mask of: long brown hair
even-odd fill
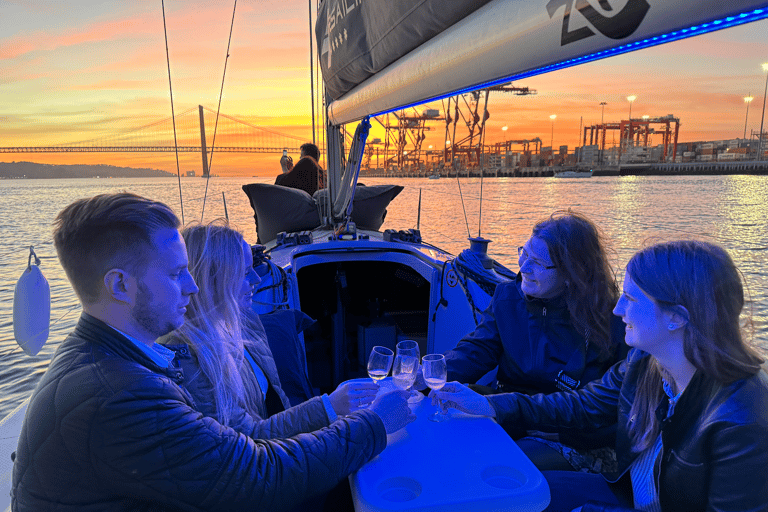
[[[718,245],[701,241],[671,241],[650,246],[635,254],[628,263],[626,273],[639,288],[663,309],[675,310],[676,306],[683,306],[688,314],[683,336],[684,356],[694,367],[716,382],[726,384],[756,374],[764,360],[744,340],[744,330],[740,320],[745,300],[741,276],[727,252]],[[661,386],[663,368],[651,355],[648,368],[640,379],[636,396],[629,415],[635,419],[630,433],[635,451],[641,451],[654,443],[660,428],[655,412],[663,396]],[[747,314],[747,324],[752,321]]]
[[[611,326],[612,310],[618,297],[618,289],[613,270],[608,259],[604,238],[597,226],[582,214],[570,210],[555,212],[547,219],[536,224],[531,235],[545,240],[552,261],[566,282],[565,298],[573,327],[582,334],[606,356],[612,351]]]

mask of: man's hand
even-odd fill
[[[349,381],[341,384],[328,396],[335,412],[339,415],[346,415],[359,409],[367,407],[375,398],[379,387],[374,383],[370,381]]]
[[[416,419],[415,414],[410,410],[407,400],[409,396],[409,392],[402,390],[397,390],[380,395],[371,404],[370,409],[377,413],[384,423],[387,435],[398,431]]]

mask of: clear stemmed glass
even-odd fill
[[[380,346],[374,346],[369,357],[367,365],[367,369],[369,377],[374,380],[377,384],[388,375],[393,363],[394,353],[388,348]]]
[[[425,355],[422,361],[422,365],[423,377],[428,387],[435,391],[440,389],[445,385],[447,378],[447,367],[445,359],[442,354]],[[448,418],[443,412],[443,406],[438,398],[438,411],[433,415],[429,416],[429,420],[437,422],[443,421]]]
[[[398,353],[395,357],[392,370],[392,381],[399,389],[408,390],[412,386],[417,376],[417,372],[419,371],[419,362],[418,358],[408,355]],[[409,402],[412,400],[409,397]]]
[[[402,389],[410,389],[418,375],[419,367],[418,362],[420,358],[420,352],[418,343],[413,340],[403,340],[397,344],[396,351],[397,355],[400,355],[415,358],[416,364],[412,373],[413,379],[407,387]],[[416,403],[422,400],[424,395],[411,389],[411,393],[408,399],[408,403]],[[394,369],[393,371],[393,379],[394,377]]]

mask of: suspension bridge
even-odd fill
[[[248,122],[219,112],[217,121],[215,111],[202,106],[175,115],[176,134],[176,143],[174,143],[174,118],[170,117],[116,134],[111,134],[92,139],[46,146],[26,146],[0,147],[0,153],[56,153],[95,152],[125,153],[146,152],[150,153],[178,151],[182,153],[220,152],[235,153],[279,153],[286,149],[293,153],[298,153],[300,145],[309,139],[278,132],[274,130],[256,126]]]

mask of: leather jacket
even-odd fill
[[[383,422],[372,410],[359,410],[319,431],[279,440],[254,440],[199,413],[188,393],[180,387],[184,373],[175,367],[160,368],[132,342],[101,321],[84,313],[75,329],[59,346],[45,374],[33,393],[22,428],[14,464],[11,496],[13,512],[78,511],[174,511],[289,510],[307,498],[323,494],[384,449],[387,438]]]
[[[698,370],[675,406],[673,415],[667,418],[668,403],[664,400],[654,414],[661,420],[662,450],[653,473],[663,512],[679,511],[694,512],[768,511],[768,374],[762,370],[755,375],[726,384],[718,383]],[[640,350],[632,350],[626,360],[613,366],[601,380],[593,382],[579,390],[543,395],[501,394],[488,397],[496,411],[498,422],[519,422],[530,428],[575,428],[587,431],[616,423],[618,472],[604,475],[610,483],[628,476],[629,466],[638,454],[632,451],[629,434],[633,421],[629,414],[637,389],[638,379],[646,369],[650,356]],[[588,504],[582,508],[582,512],[625,510],[619,507]]]

